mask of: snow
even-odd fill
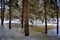
[[[59,32],[57,36],[57,30],[55,29],[50,29],[49,31],[48,29],[48,34],[46,35],[52,36],[56,36],[60,37],[60,30],[59,28]]]
[[[34,19],[33,24],[29,21],[29,25],[45,25],[45,22],[42,23],[41,20],[35,20]],[[52,19],[50,19],[50,23],[48,22],[47,21],[47,25],[51,25],[56,26],[57,25],[57,21],[55,20],[56,21],[52,21]],[[14,19],[16,20],[11,20],[11,23],[17,23],[21,24],[21,21],[18,19]],[[9,23],[9,20],[5,21],[7,20],[4,20],[4,23]],[[59,25],[60,23],[60,17],[59,19]],[[1,24],[1,20],[0,18],[0,22]],[[60,28],[60,25],[59,26]]]
[[[9,30],[6,25],[4,25],[5,26],[4,29],[0,29],[0,30],[3,30],[1,31],[0,36],[1,37],[1,40],[5,40],[6,39],[6,40],[14,40],[14,39],[12,39],[12,37],[15,37],[15,39],[17,39],[17,40],[40,40],[40,39],[42,40],[43,39],[46,40],[47,39],[47,40],[49,40],[49,38],[51,38],[53,40],[53,38],[51,38],[50,36],[54,36],[57,35],[56,33],[56,29],[51,29],[51,30],[48,30],[48,34],[47,35],[49,35],[48,39],[46,38],[46,36],[44,36],[43,38],[41,39],[42,36],[40,36],[40,33],[38,35],[36,34],[37,36],[35,37],[35,35],[34,36],[33,35],[28,37],[28,36],[27,37],[24,35],[24,33],[20,33],[21,30],[21,28],[19,28],[19,32],[18,32],[13,29]],[[45,25],[45,23],[41,24],[41,21],[40,20],[37,20],[37,24],[36,24],[36,20],[34,21],[35,24],[33,24],[33,25]],[[12,23],[20,23],[20,20],[19,19],[11,20]],[[47,25],[53,25],[56,26],[56,24],[52,24],[52,23],[47,23]],[[9,23],[9,20],[6,21],[6,20],[4,20],[4,23]],[[59,30],[59,34],[58,35],[60,36],[60,30]],[[32,25],[29,21],[29,24]],[[6,36],[4,34],[6,34]],[[60,21],[59,21],[60,24]],[[1,20],[0,21],[1,22]],[[43,33],[42,34],[43,35]],[[11,36],[13,36],[11,37]],[[52,21],[51,21],[52,22]],[[60,25],[59,25],[60,26]],[[38,35],[39,35],[39,36]],[[46,38],[46,39],[45,38]],[[55,38],[54,38],[55,39]]]
[[[11,23],[20,23],[18,19],[14,20],[11,20]],[[4,23],[9,23],[9,20],[5,21],[7,20],[4,20]],[[0,18],[0,22],[1,24],[1,20]]]

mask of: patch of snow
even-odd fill
[[[34,19],[33,24],[29,21],[29,25],[41,25],[45,25],[44,21],[43,24],[42,24],[41,20],[35,20]],[[51,21],[53,19],[50,19],[50,24],[48,21],[47,24],[47,25],[51,25],[56,26],[57,25],[57,21]],[[17,23],[21,24],[21,21],[18,19],[14,19],[16,20],[11,20],[11,23]],[[5,21],[7,20],[4,20],[4,23],[9,23],[9,20]],[[60,17],[59,19],[59,25],[60,23]],[[0,18],[0,22],[1,24],[1,20]],[[60,25],[59,26],[60,28]]]
[[[48,29],[48,34],[46,35],[52,36],[56,36],[57,34],[57,30],[55,29],[50,29],[49,31]],[[60,30],[59,28],[59,32],[58,36],[60,36]]]

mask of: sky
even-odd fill
[[[10,8],[6,5],[5,4],[5,9],[8,10]],[[4,2],[5,1],[5,3],[10,0],[2,0]],[[1,0],[0,0],[0,10],[1,8]]]
[[[57,5],[60,9],[60,0],[57,0]]]

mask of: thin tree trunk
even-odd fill
[[[4,19],[4,13],[5,5],[5,1],[3,1],[1,0],[1,25],[3,25]]]
[[[23,22],[24,10],[24,1],[23,3],[24,0],[22,2],[23,7],[22,5],[22,13],[21,18],[22,16],[21,20],[21,24],[23,29]]]
[[[23,10],[24,18],[23,16],[25,24],[24,25],[25,36],[29,36],[29,24],[28,13],[28,0],[23,0],[23,4],[24,2],[23,6]]]
[[[9,29],[11,29],[11,0],[9,2]]]
[[[58,14],[58,9],[57,4],[57,0],[55,0],[55,8],[57,19],[57,35],[59,32],[59,25]]]
[[[46,7],[47,3],[46,0],[44,0],[44,4],[45,14],[45,32],[47,35],[47,16]]]

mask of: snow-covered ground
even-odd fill
[[[44,35],[43,33],[38,33],[37,31],[36,34],[33,35],[28,37],[25,37],[23,33],[20,32],[20,31],[23,31],[19,29],[19,30],[17,29],[18,31],[15,30],[15,29],[11,29],[10,31],[7,27],[6,25],[4,25],[6,27],[3,29],[3,32],[4,34],[1,33],[1,32],[0,32],[0,35],[1,35],[1,39],[5,40],[6,39],[6,40],[40,40],[41,39],[41,40],[56,40],[57,38],[56,37],[57,34],[56,33],[57,32],[56,29],[51,29],[51,30],[48,30],[48,34],[47,34],[48,36]],[[35,24],[32,25],[45,25],[45,23],[42,24],[40,20],[37,20],[37,24],[36,24],[36,20],[34,21]],[[13,20],[11,22],[13,23],[20,23],[19,19]],[[56,26],[56,23],[54,25],[52,21],[46,25],[53,25]],[[4,20],[4,23],[9,23],[9,21]],[[58,35],[59,37],[60,38],[60,29],[59,29],[59,34]],[[53,38],[49,36],[55,36]],[[29,22],[30,25],[32,24]],[[60,24],[60,21],[59,21],[59,24]],[[0,31],[2,31],[1,28]],[[56,22],[55,20],[54,22]],[[6,34],[6,36],[4,34]],[[37,36],[35,37],[35,35]],[[14,39],[12,39],[13,37]],[[0,22],[1,22],[1,19]],[[3,38],[2,35],[3,35]],[[60,39],[57,39],[60,40]],[[33,32],[34,33],[34,31]],[[60,25],[59,25],[60,26]],[[7,36],[7,37],[6,37]],[[43,36],[43,37],[42,37]]]
[[[29,25],[45,25],[45,22],[43,22],[43,24],[42,24],[41,20],[35,20],[33,21],[33,24],[29,21]],[[49,22],[47,22],[47,25],[53,25],[53,26],[56,26],[57,25],[57,21],[51,21],[52,19],[50,20],[50,23]],[[21,23],[21,21],[19,19],[11,20],[11,23]],[[9,20],[6,21],[6,20],[4,20],[4,23],[9,23]],[[60,24],[60,18],[59,18],[59,24]],[[1,19],[0,19],[0,23],[1,23]],[[60,26],[60,25],[59,25]]]

